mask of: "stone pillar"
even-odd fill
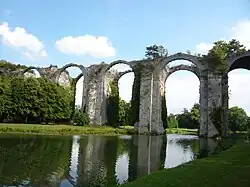
[[[152,95],[153,83],[153,79],[152,70],[150,73],[150,70],[146,71],[145,72],[145,67],[143,72],[142,70],[141,78],[140,91],[140,105],[139,120],[138,133],[140,134],[149,133],[151,130],[151,126],[152,118],[151,120],[152,112]]]
[[[87,93],[88,87],[88,79],[87,81],[84,77],[83,84],[82,99],[82,108],[84,112],[86,110],[86,106],[88,98],[87,99],[88,93],[87,95],[88,91]]]
[[[104,97],[103,90],[103,79],[102,77],[94,76],[96,77],[91,77],[91,78],[88,83],[87,98],[87,112],[89,116],[91,125],[103,125],[105,122],[105,117],[103,120],[103,117],[106,113],[101,109],[105,108],[102,106],[105,105],[103,98]],[[105,114],[103,114],[104,112]]]
[[[151,116],[152,114],[151,121],[151,132],[157,134],[163,134],[165,131],[163,127],[162,114],[162,99],[164,95],[165,87],[165,79],[162,78],[162,74],[158,74],[153,76],[153,84],[152,103],[152,109]]]
[[[218,130],[217,130],[212,121],[210,117],[210,113],[214,110],[215,107],[222,107],[222,99],[221,95],[222,85],[222,76],[218,74],[212,72],[208,72],[208,122],[207,133],[207,137],[213,137],[219,134]]]
[[[228,76],[227,74],[222,77],[222,98],[223,114],[223,121],[224,127],[222,135],[225,136],[229,135],[228,134],[228,125],[229,105],[228,101],[229,103],[228,87]]]
[[[199,92],[200,96],[199,100],[200,108],[200,124],[199,135],[202,137],[206,137],[208,132],[208,78],[207,71],[203,71],[202,73],[201,71],[200,82]]]
[[[147,175],[158,170],[162,165],[161,152],[163,141],[164,136],[152,136],[143,135],[135,137],[138,138],[138,148],[137,171],[137,177],[139,177]],[[166,149],[166,147],[163,148]]]
[[[138,133],[141,134],[148,133],[159,134],[163,134],[164,130],[161,117],[161,110],[162,94],[164,94],[164,83],[162,88],[162,83],[161,79],[157,76],[153,76],[153,69],[149,66],[145,66],[142,71],[141,77],[140,94],[140,107],[139,122]]]

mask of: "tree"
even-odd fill
[[[119,92],[118,81],[116,80],[112,80],[109,85],[110,87],[110,91],[109,96],[107,100],[107,125],[109,125],[113,127],[117,127],[119,126],[118,121],[119,123]]]
[[[214,69],[215,69],[221,72],[224,72],[226,67],[226,63],[227,59],[231,57],[233,55],[240,55],[246,51],[246,50],[245,46],[241,45],[240,42],[234,39],[232,39],[232,40],[228,42],[221,40],[215,42],[213,47],[209,50],[208,54],[203,56],[204,59],[208,61],[211,68]]]
[[[178,122],[174,114],[170,113],[172,114],[169,114],[168,119],[168,128],[178,128]]]
[[[168,53],[167,49],[166,49],[161,45],[154,45],[146,47],[145,56],[147,59],[151,59],[160,58],[168,55]]]
[[[243,109],[239,107],[236,106],[229,109],[229,129],[233,131],[243,131],[247,130],[248,122],[249,118],[244,110],[245,109]]]
[[[193,126],[198,128],[200,124],[200,105],[197,103],[195,103],[193,107],[191,109],[190,113],[192,121]]]
[[[132,104],[128,103],[122,99],[120,97],[119,102],[119,125],[122,126],[126,125],[130,125],[131,119],[131,105]]]

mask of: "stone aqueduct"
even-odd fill
[[[218,131],[215,127],[209,115],[213,107],[224,107],[222,120],[225,126],[224,135],[227,135],[228,117],[228,72],[238,68],[242,68],[250,70],[250,51],[247,51],[246,53],[240,56],[232,56],[227,61],[227,70],[224,74],[216,72],[210,67],[208,62],[199,60],[196,56],[182,53],[178,53],[164,58],[151,60],[131,61],[129,62],[120,60],[113,62],[110,64],[103,63],[87,67],[77,64],[68,64],[58,69],[57,66],[52,66],[44,68],[36,67],[30,67],[21,73],[23,74],[31,69],[35,69],[39,72],[41,76],[48,79],[62,84],[65,81],[60,81],[60,75],[65,73],[68,77],[66,69],[70,67],[78,67],[82,72],[75,80],[75,84],[84,75],[83,88],[82,105],[86,110],[90,118],[91,124],[96,125],[104,125],[107,119],[106,112],[106,100],[108,97],[109,91],[109,82],[115,78],[118,80],[121,76],[132,71],[136,73],[135,68],[138,63],[142,65],[141,70],[140,83],[140,96],[139,117],[139,121],[137,129],[139,134],[150,133],[161,134],[164,132],[161,114],[162,106],[162,99],[165,89],[165,82],[169,75],[180,70],[186,70],[194,73],[200,79],[200,85],[199,89],[200,97],[199,101],[200,105],[200,128],[199,132],[200,136],[208,137],[212,137],[218,134]],[[114,74],[109,71],[110,68],[117,64],[125,64],[131,67],[131,70]],[[169,63],[176,60],[186,60],[192,63],[194,65],[181,65],[170,67],[167,66]]]

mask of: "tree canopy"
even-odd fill
[[[153,59],[163,57],[168,55],[168,50],[166,49],[161,45],[154,45],[146,47],[145,56],[148,59]]]

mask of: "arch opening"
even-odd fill
[[[172,62],[166,67],[167,71],[164,84],[164,96],[162,99],[162,119],[164,128],[177,128],[177,127],[181,128],[198,129],[200,121],[200,109],[199,100],[200,96],[199,89],[200,85],[199,74],[198,68],[191,62],[186,60],[185,61],[181,60],[176,61]]]
[[[234,61],[230,63],[229,61],[229,70],[228,72],[232,71],[236,69],[240,69],[238,68],[243,69],[250,70],[250,55],[246,56],[244,56],[240,57]]]
[[[229,102],[228,100],[229,111],[228,122],[229,130],[234,131],[243,131],[247,130],[248,122],[249,124],[250,108],[250,96],[249,98],[250,90],[249,84],[250,80],[250,73],[249,69],[245,68],[238,68],[231,70],[228,74],[228,88]],[[236,67],[236,64],[235,66],[232,67]]]
[[[84,88],[84,80],[86,79],[86,75],[85,72],[83,72],[82,68],[78,65],[72,64],[68,64],[70,65],[67,65],[58,70],[56,79],[58,83],[59,84],[65,88],[70,90],[68,91],[71,92],[73,98],[72,99],[72,111],[70,119],[71,118],[72,120],[76,112],[81,110],[85,111],[86,105],[85,98],[83,98],[84,94],[84,90],[86,90],[86,88]]]
[[[106,102],[107,124],[111,126],[117,127],[118,126],[130,125],[130,118],[131,102],[132,90],[134,79],[134,73],[131,67],[127,64],[118,63],[113,65],[109,67],[104,75],[105,79],[104,80],[104,87],[106,98]]]
[[[40,78],[41,76],[41,75],[37,68],[35,67],[30,67],[28,68],[21,73],[26,77]]]
[[[185,63],[185,64],[189,64],[189,65],[191,64],[195,66],[200,69],[201,69],[202,64],[198,63],[200,62],[198,61],[196,56],[191,55],[183,53],[176,53],[178,54],[171,55],[166,57],[161,60],[161,66],[162,66],[161,68],[168,66],[172,66],[169,64],[174,64],[179,61],[181,61]]]

